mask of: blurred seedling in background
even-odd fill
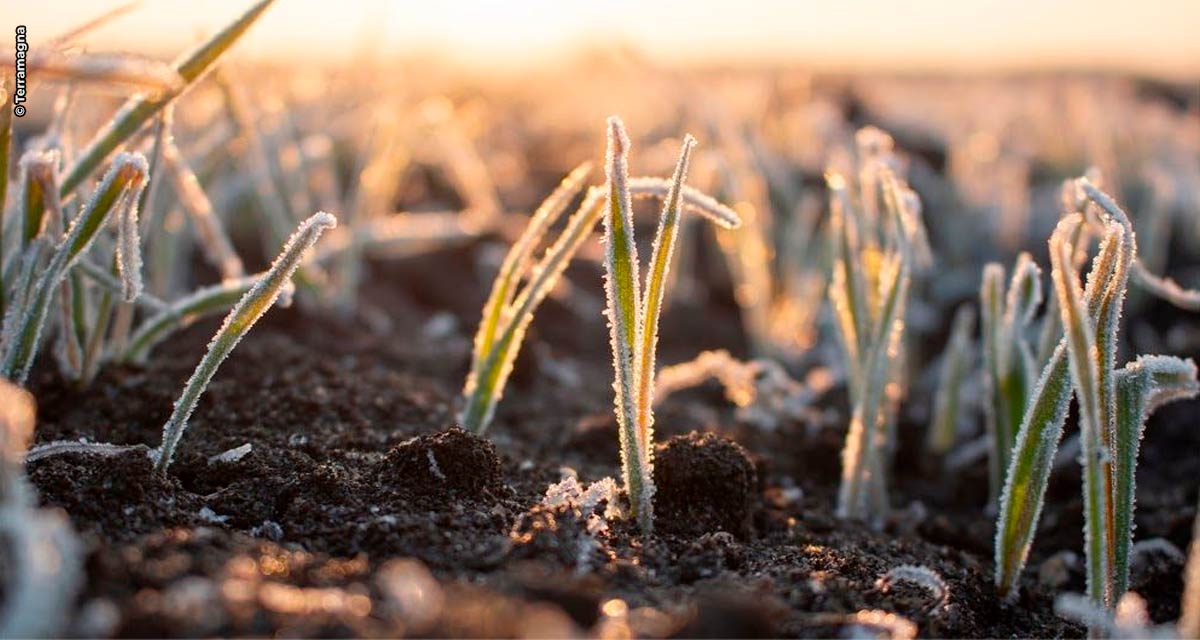
[[[831,211],[829,231],[834,258],[828,294],[835,316],[851,402],[851,419],[842,456],[842,476],[837,505],[837,516],[880,523],[887,510],[887,474],[895,444],[895,417],[904,388],[899,376],[903,363],[905,315],[912,271],[929,256],[921,220],[919,198],[895,173],[891,138],[875,128],[859,132],[860,159],[857,179],[853,184],[839,173],[827,174]]]
[[[7,547],[7,565],[4,574],[4,601],[0,609],[0,635],[7,638],[26,637],[53,637],[63,635],[68,618],[63,613],[71,608],[82,584],[85,547],[73,532],[66,514],[59,511],[37,508],[37,499],[24,474],[24,458],[33,436],[36,409],[34,399],[29,393],[6,380],[0,379],[0,535]]]

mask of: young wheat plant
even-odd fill
[[[591,163],[584,163],[571,172],[534,213],[522,234],[509,250],[492,285],[475,338],[471,367],[463,391],[463,407],[458,417],[464,427],[477,433],[484,433],[491,422],[527,330],[538,307],[553,288],[571,260],[589,237],[605,212],[605,191],[597,187],[590,188],[555,240],[536,263],[532,258],[537,247],[583,188],[591,171]],[[718,225],[729,228],[738,226],[737,215],[705,194],[686,186],[679,190],[679,206],[708,218]],[[670,198],[673,184],[659,178],[640,177],[627,179],[629,197]]]
[[[963,383],[971,367],[972,353],[972,337],[975,325],[975,313],[972,307],[964,304],[956,312],[951,331],[951,335],[942,357],[942,368],[934,403],[934,415],[927,436],[927,449],[935,455],[942,456],[949,452],[956,440],[956,428],[959,418]]]
[[[1083,178],[1077,185],[1103,226],[1100,247],[1084,286],[1080,285],[1075,259],[1085,219],[1082,214],[1071,214],[1062,220],[1049,241],[1056,303],[1065,333],[1042,373],[1027,406],[1009,465],[1000,507],[996,541],[996,583],[1002,595],[1012,598],[1032,541],[1072,390],[1080,406],[1088,596],[1094,606],[1111,609],[1127,588],[1134,504],[1134,479],[1139,443],[1148,413],[1165,403],[1197,394],[1196,366],[1190,361],[1168,356],[1142,356],[1118,370],[1115,365],[1119,322],[1132,265],[1137,257],[1136,240],[1127,216],[1108,196]]]
[[[918,255],[925,252],[917,195],[892,172],[890,151],[863,156],[857,198],[852,197],[847,179],[837,173],[827,174],[831,205],[830,231],[834,258],[829,293],[848,375],[852,414],[842,457],[842,475],[836,512],[839,517],[880,522],[887,505],[886,486],[887,457],[894,446],[894,410],[899,398],[899,366],[902,361],[904,317],[912,271]]]
[[[1025,333],[1042,298],[1040,271],[1028,253],[1021,253],[1018,257],[1006,294],[1004,290],[1004,271],[1001,265],[993,262],[985,266],[981,285],[982,335],[985,389],[988,398],[985,415],[989,441],[989,464],[991,499],[997,499],[1003,487],[1004,474],[1020,421],[1023,415],[1036,378],[1036,367],[1033,351]]]
[[[220,365],[255,323],[277,300],[302,262],[305,254],[326,230],[336,226],[336,218],[329,213],[318,212],[303,222],[288,241],[269,269],[245,294],[228,314],[174,405],[173,412],[164,426],[162,442],[155,452],[156,469],[164,473],[172,461],[174,452],[186,429],[188,420],[205,389]]]
[[[23,385],[38,350],[52,299],[73,265],[80,260],[96,238],[105,221],[116,216],[127,234],[130,227],[136,227],[136,201],[147,179],[146,159],[139,155],[120,154],[116,159],[83,211],[74,219],[61,242],[56,238],[41,238],[47,242],[29,244],[22,259],[30,266],[40,263],[41,248],[53,243],[58,245],[27,298],[17,296],[7,310],[0,362],[0,375]],[[122,242],[124,260],[117,259],[125,283],[121,286],[132,295],[137,292],[140,276],[134,276],[130,271],[141,266],[137,243],[127,246]],[[40,231],[28,231],[25,235],[33,234],[30,241],[42,235],[52,226],[39,223]]]
[[[695,140],[690,135],[685,138],[661,214],[643,290],[639,285],[640,267],[634,235],[632,202],[628,174],[629,139],[621,119],[609,117],[606,168],[607,177],[605,227],[605,285],[610,341],[614,362],[615,411],[618,422],[623,479],[633,512],[642,531],[647,534],[653,533],[653,396],[658,327],[671,259],[679,227],[685,179]],[[736,218],[726,222],[731,226],[736,225]]]

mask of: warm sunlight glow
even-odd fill
[[[1200,21],[1200,4],[1191,0],[1167,0],[1151,3],[1071,0],[1023,5],[1018,12],[1010,3],[994,1],[956,2],[941,0],[816,2],[708,0],[678,3],[613,0],[603,3],[569,3],[534,0],[440,3],[376,0],[288,0],[272,10],[245,43],[247,53],[298,56],[316,60],[342,59],[376,43],[386,53],[434,52],[479,65],[523,66],[555,60],[546,55],[616,42],[630,45],[660,60],[698,62],[771,61],[829,67],[877,67],[934,70],[1061,66],[1148,71],[1176,74],[1196,72],[1200,66],[1200,43],[1194,28]],[[244,0],[213,0],[202,3],[147,0],[138,9],[97,32],[89,42],[97,48],[173,54],[245,6]],[[33,44],[115,4],[88,0],[49,0],[40,4],[1,0],[0,13],[7,21],[29,25]]]

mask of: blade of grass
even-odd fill
[[[532,270],[530,280],[513,301],[511,318],[496,339],[488,357],[480,368],[481,374],[460,415],[460,421],[465,425],[478,425],[475,433],[484,433],[490,423],[495,407],[501,396],[523,338],[537,308],[553,288],[570,261],[590,235],[605,212],[603,190],[594,188],[589,190],[582,204],[567,222],[567,226],[544,256]]]
[[[172,414],[164,425],[162,442],[155,452],[155,467],[158,472],[165,473],[171,462],[176,448],[186,429],[188,421],[206,387],[222,363],[250,329],[275,302],[301,263],[305,253],[319,238],[324,231],[336,226],[336,218],[329,213],[319,212],[300,224],[270,268],[241,299],[228,314],[174,405]]]
[[[1066,333],[1071,374],[1079,407],[1084,473],[1085,539],[1087,590],[1090,599],[1098,606],[1108,607],[1110,580],[1110,545],[1106,493],[1110,488],[1109,476],[1105,472],[1105,464],[1110,455],[1103,436],[1108,427],[1103,423],[1100,360],[1095,331],[1073,262],[1073,249],[1067,241],[1073,225],[1083,224],[1080,219],[1072,216],[1062,220],[1050,241],[1053,280]],[[1106,234],[1106,243],[1122,243],[1123,230],[1117,225],[1111,225]]]
[[[53,177],[57,169],[59,155],[57,151],[43,151],[31,150],[23,155],[20,161],[23,176],[20,200],[22,208],[20,246],[23,250],[32,239],[43,233],[44,224],[56,225],[61,223],[61,208],[57,194],[47,193],[47,185],[53,184]],[[53,240],[57,243],[57,234],[53,233]]]
[[[560,217],[572,200],[582,188],[591,170],[591,163],[583,163],[567,175],[551,194],[545,199],[532,216],[523,233],[513,245],[502,263],[483,311],[483,317],[476,335],[472,368],[464,395],[469,396],[474,387],[474,378],[478,377],[480,367],[490,353],[497,333],[500,329],[505,310],[509,308],[518,286],[529,267],[529,258],[549,229]]]
[[[617,117],[610,117],[608,121],[608,143],[606,169],[608,179],[605,221],[605,284],[610,341],[614,362],[614,399],[619,430],[623,478],[632,509],[643,532],[649,534],[653,525],[652,505],[645,498],[653,493],[650,463],[640,445],[642,439],[638,428],[636,403],[638,384],[638,371],[636,367],[636,351],[642,339],[638,316],[640,299],[637,249],[634,241],[631,198],[629,194],[627,160],[630,143],[622,123]]]
[[[254,284],[265,276],[263,272],[202,288],[162,308],[141,323],[132,335],[127,348],[121,356],[122,361],[142,362],[154,347],[173,332],[191,325],[197,320],[226,311],[246,294]]]
[[[6,349],[0,365],[0,374],[23,385],[39,345],[43,327],[52,295],[70,268],[94,240],[103,222],[115,211],[119,213],[118,206],[126,196],[134,200],[145,184],[147,168],[145,158],[138,154],[122,154],[117,156],[102,182],[96,189],[86,208],[73,221],[63,241],[56,249],[49,265],[39,280],[35,291],[10,343],[5,345]]]
[[[640,448],[647,459],[646,464],[648,468],[653,451],[653,390],[659,319],[664,298],[668,273],[679,229],[682,192],[687,175],[691,152],[696,143],[692,136],[686,135],[672,179],[672,186],[664,202],[654,243],[644,291],[640,306],[641,343],[637,353],[637,376],[636,415]],[[643,504],[651,504],[652,492],[641,499]]]
[[[200,79],[231,46],[237,41],[275,0],[259,0],[244,13],[203,44],[179,57],[172,65],[185,84],[178,89],[154,96],[140,95],[130,98],[111,120],[81,152],[63,178],[60,187],[60,195],[64,200],[113,152],[133,135],[158,112]]]
[[[997,497],[1003,485],[1004,467],[1009,439],[1007,431],[1008,421],[1007,417],[1008,407],[1004,401],[1003,384],[1005,379],[1002,362],[1005,350],[1003,337],[1003,291],[1005,275],[1003,266],[998,263],[990,263],[984,266],[980,291],[981,322],[985,386],[987,395],[985,418],[990,444],[989,466],[990,494],[993,498]]]
[[[1128,590],[1130,557],[1132,548],[1133,519],[1135,508],[1136,468],[1146,420],[1154,410],[1168,402],[1194,397],[1200,389],[1196,379],[1197,369],[1193,361],[1169,356],[1141,356],[1116,373],[1116,423],[1113,441],[1113,476],[1116,538],[1113,571],[1113,593],[1124,593]]]

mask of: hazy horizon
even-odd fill
[[[1200,75],[1200,39],[1194,36],[1200,21],[1200,1],[1172,0],[1148,3],[1061,1],[1019,7],[993,0],[957,3],[940,0],[913,0],[903,3],[851,0],[836,4],[770,0],[742,5],[732,0],[640,4],[631,0],[561,5],[544,0],[521,0],[500,4],[477,1],[436,5],[380,0],[279,0],[239,46],[240,55],[273,61],[289,57],[335,63],[352,57],[368,42],[377,43],[380,55],[432,54],[472,67],[517,69],[557,61],[573,53],[608,44],[629,45],[658,61],[670,63],[762,63],[808,65],[817,68],[964,72],[983,71],[1079,69],[1145,73],[1185,78]],[[88,48],[169,57],[188,48],[203,34],[214,31],[250,4],[250,0],[212,0],[200,6],[164,0],[149,0],[85,38]],[[122,3],[81,0],[51,0],[39,4],[0,0],[1,12],[14,24],[27,25],[33,46]]]

